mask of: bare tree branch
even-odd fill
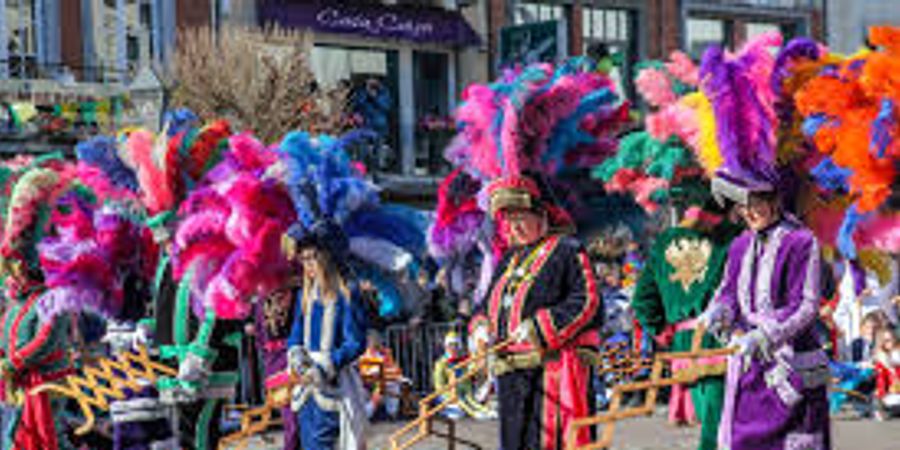
[[[343,115],[348,93],[339,89],[327,90],[320,88],[307,64],[307,57],[304,53],[306,36],[300,32],[274,27],[259,29],[225,28],[217,34],[207,27],[180,30],[171,71],[165,81],[173,91],[173,106],[190,108],[204,120],[219,118],[229,119],[236,129],[251,130],[265,142],[273,142],[291,130],[300,129],[311,132],[337,134],[343,131]]]

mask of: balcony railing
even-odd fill
[[[688,0],[688,5],[705,6],[719,6],[752,7],[791,10],[808,10],[817,8],[821,4],[822,0]]]
[[[126,71],[114,67],[102,65],[84,65],[37,63],[33,57],[13,57],[6,60],[0,60],[0,69],[6,78],[1,81],[14,80],[52,80],[63,84],[86,83],[117,84],[129,81],[136,73],[136,68],[130,67]]]

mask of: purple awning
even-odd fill
[[[259,16],[260,23],[264,25],[272,23],[289,28],[310,28],[317,31],[331,33],[354,34],[379,38],[401,39],[419,42],[438,43],[456,46],[471,46],[480,44],[480,38],[459,12],[437,8],[406,7],[370,4],[343,4],[336,2],[322,3],[315,1],[297,2],[299,1],[270,0],[261,2]]]

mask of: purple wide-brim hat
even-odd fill
[[[774,183],[763,178],[746,173],[737,174],[725,168],[721,168],[716,171],[711,183],[711,191],[714,198],[720,205],[724,205],[728,199],[740,205],[747,205],[752,194],[773,193],[776,188]]]

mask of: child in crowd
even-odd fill
[[[364,384],[369,392],[369,397],[366,407],[366,413],[369,420],[396,419],[400,418],[403,407],[402,402],[404,394],[410,390],[410,381],[403,376],[401,369],[394,359],[391,349],[384,344],[380,333],[375,330],[370,330],[367,336],[367,348],[358,361],[360,373]]]
[[[871,362],[875,345],[876,338],[879,332],[889,327],[889,323],[884,313],[879,310],[875,310],[865,315],[861,324],[859,337],[852,341],[850,347],[850,361],[857,363],[867,362]]]
[[[878,332],[876,350],[874,358],[874,365],[876,377],[876,408],[875,415],[877,421],[900,416],[900,351],[894,330],[885,328]]]
[[[599,261],[595,266],[600,283],[604,309],[604,319],[601,334],[604,347],[611,348],[617,345],[621,345],[626,349],[631,348],[634,318],[630,305],[630,297],[622,285],[623,281],[622,267],[616,261]],[[598,409],[605,409],[610,401],[611,388],[615,374],[606,374],[595,377],[595,392]]]
[[[874,373],[873,358],[875,347],[875,339],[882,331],[887,329],[887,319],[880,311],[872,311],[863,318],[858,338],[851,342],[848,358],[842,361],[832,361],[829,366],[833,376],[837,380],[836,387],[829,396],[830,414],[837,414],[849,398],[847,392],[854,392],[865,395],[870,394],[874,389],[873,377]],[[869,417],[871,413],[870,405],[861,403],[855,401],[854,406],[860,417]]]

